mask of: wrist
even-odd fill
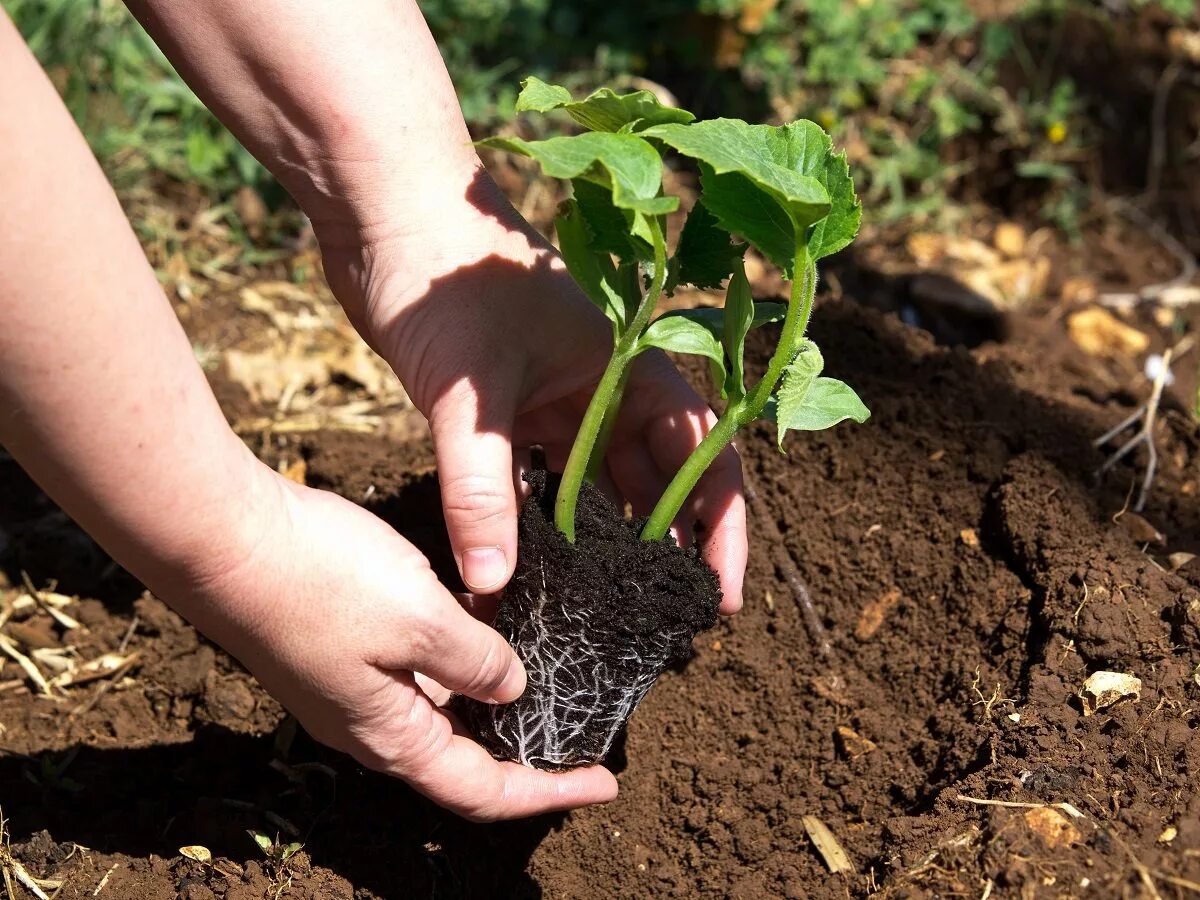
[[[274,536],[275,525],[287,508],[281,484],[282,478],[259,460],[230,432],[231,445],[223,469],[224,476],[216,483],[200,486],[189,499],[189,510],[176,516],[175,527],[153,536],[134,573],[156,594],[171,602],[182,613],[205,631],[203,620],[211,613],[193,608],[195,599],[207,595],[211,586],[228,580],[241,570],[251,568],[263,544]]]
[[[394,350],[395,333],[406,311],[461,300],[465,284],[474,283],[488,270],[504,270],[504,276],[491,284],[493,291],[539,273],[563,268],[552,246],[519,215],[477,159],[470,171],[419,186],[411,186],[368,209],[360,207],[352,218],[330,217],[312,220],[323,254],[326,278],[354,324],[373,347],[393,363],[401,358]]]

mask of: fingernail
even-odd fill
[[[506,557],[502,549],[497,547],[467,549],[462,555],[462,575],[467,587],[474,591],[485,591],[495,587],[504,579],[508,569]]]

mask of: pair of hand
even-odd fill
[[[617,791],[616,779],[601,766],[555,775],[493,760],[440,707],[454,691],[488,702],[511,702],[525,689],[525,671],[507,643],[438,582],[420,552],[372,514],[330,493],[299,487],[270,476],[249,503],[257,543],[232,565],[216,564],[188,590],[212,616],[197,623],[241,659],[315,737],[378,770],[399,776],[443,806],[477,820],[517,817],[611,800]],[[518,492],[514,476],[534,444],[544,447],[550,465],[561,470],[590,394],[611,352],[611,326],[579,292],[550,247],[511,209],[480,169],[487,196],[456,216],[449,229],[427,229],[418,244],[399,237],[369,242],[317,222],[329,282],[365,338],[389,361],[432,428],[449,537],[465,584],[477,595],[494,594],[510,579],[516,561]],[[646,354],[636,363],[608,457],[605,486],[630,502],[636,514],[647,514],[667,482],[716,419],[662,354]],[[739,462],[731,450],[705,477],[681,526],[681,538],[691,540],[690,523],[702,522],[704,558],[721,574],[725,615],[738,610],[746,550]]]

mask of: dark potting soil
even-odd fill
[[[61,704],[33,697],[23,684],[0,691],[0,798],[18,856],[36,875],[64,878],[63,900],[260,900],[287,882],[268,870],[245,828],[304,842],[283,900],[396,900],[400,898],[747,898],[942,897],[1101,898],[1194,896],[1184,884],[1200,882],[1200,559],[1173,570],[1172,553],[1200,553],[1200,451],[1190,419],[1167,408],[1157,430],[1161,466],[1143,518],[1166,536],[1156,544],[1122,508],[1142,462],[1131,458],[1100,485],[1091,476],[1102,460],[1090,440],[1129,414],[1149,389],[1141,377],[1079,353],[1056,324],[1016,323],[1011,342],[967,351],[936,346],[926,335],[849,303],[824,302],[813,328],[834,375],[854,384],[874,412],[869,424],[788,438],[782,457],[765,427],[740,439],[744,466],[758,494],[743,612],[704,634],[684,671],[667,671],[630,722],[618,765],[621,796],[608,806],[518,823],[474,826],[438,810],[399,783],[365,771],[300,735],[290,740],[279,709],[239,668],[154,600],[130,608],[87,601],[74,611],[88,630],[71,638],[88,660],[117,646],[137,615],[129,649],[141,652],[139,666],[103,694],[89,684]],[[452,572],[428,444],[398,445],[367,435],[322,433],[303,439],[310,483],[367,502]],[[1141,678],[1141,694],[1086,717],[1077,696],[1087,676],[1106,669]],[[855,869],[833,875],[808,835],[813,818],[825,823]],[[815,630],[783,571],[788,562],[805,584],[815,612]],[[180,857],[179,846],[209,846],[221,872]],[[0,463],[5,486],[20,481],[10,464]],[[760,359],[770,336],[758,336],[751,349]],[[10,662],[0,684],[20,678]]]
[[[530,678],[525,693],[514,703],[497,707],[460,697],[455,706],[479,740],[495,756],[554,771],[599,762],[656,679],[668,666],[691,657],[693,638],[716,623],[721,594],[716,576],[693,548],[681,549],[672,538],[645,542],[638,537],[644,521],[627,519],[598,489],[585,483],[578,499],[575,544],[569,543],[552,522],[559,477],[538,469],[525,477],[532,490],[521,508],[517,567],[499,605],[494,627],[512,643]]]

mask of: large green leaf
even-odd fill
[[[556,232],[562,256],[572,277],[592,302],[601,309],[613,323],[617,334],[625,327],[625,303],[618,289],[616,266],[607,252],[595,250],[591,233],[576,201],[570,200],[563,204],[555,221]]]
[[[674,211],[679,202],[677,197],[660,196],[662,173],[662,161],[657,151],[645,140],[633,134],[593,133],[556,137],[541,141],[529,141],[514,137],[496,137],[480,141],[477,145],[524,155],[535,159],[550,177],[566,179],[584,178],[610,188],[615,206],[646,215],[660,215]]]
[[[516,112],[531,111],[543,113],[562,108],[580,124],[591,131],[602,132],[639,131],[655,125],[669,123],[684,124],[694,121],[694,116],[689,112],[663,105],[654,94],[645,90],[619,95],[607,87],[598,90],[582,100],[575,101],[566,88],[548,84],[533,76],[525,81],[516,105]]]
[[[830,213],[831,198],[818,175],[824,174],[830,145],[828,136],[814,123],[801,121],[780,127],[750,124],[737,119],[714,119],[686,125],[666,124],[644,130],[642,135],[659,140],[701,163],[705,203],[727,230],[743,236],[789,273],[793,267],[797,235]]]
[[[673,262],[673,276],[670,288],[689,284],[701,289],[719,287],[732,273],[744,254],[747,245],[734,246],[730,233],[721,226],[714,215],[702,202],[697,202],[689,214],[681,233]]]

